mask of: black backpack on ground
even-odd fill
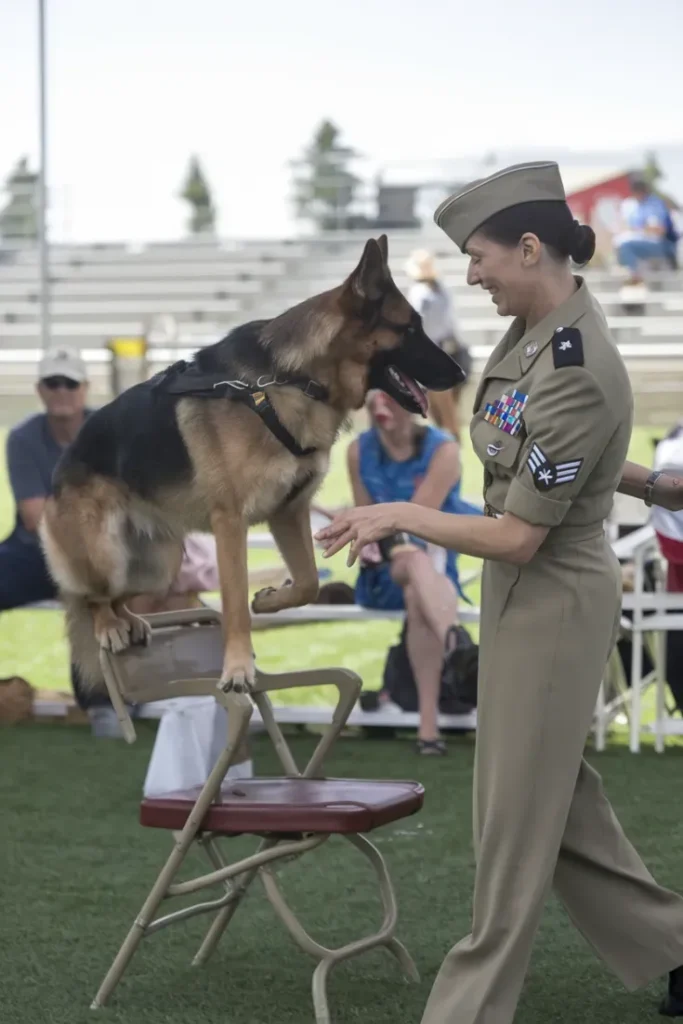
[[[441,680],[439,711],[444,714],[468,714],[477,704],[478,647],[464,628],[459,626],[456,630],[457,649],[444,663]],[[406,625],[404,624],[398,643],[389,648],[384,668],[382,692],[405,711],[414,712],[418,710],[417,689],[406,647]]]

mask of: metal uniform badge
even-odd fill
[[[488,403],[485,408],[484,419],[502,431],[512,436],[518,434],[522,426],[522,414],[529,396],[514,389],[509,395],[505,394],[498,400],[493,403]]]

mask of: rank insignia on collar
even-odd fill
[[[547,491],[559,485],[573,482],[577,477],[583,463],[583,458],[575,459],[560,463],[553,463],[542,450],[538,444],[533,443],[527,458],[527,465],[531,473],[536,488],[541,491]]]
[[[553,359],[555,368],[584,365],[584,356],[581,332],[578,328],[559,327],[554,333],[552,339],[552,347]]]
[[[493,403],[488,403],[485,408],[484,419],[504,432],[514,436],[522,429],[522,413],[528,400],[528,395],[514,389],[509,395],[505,394]]]

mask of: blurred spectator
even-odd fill
[[[458,647],[458,596],[460,589],[456,553],[403,534],[364,549],[355,590],[357,604],[370,609],[406,610],[406,649],[418,693],[420,720],[417,749],[426,754],[440,754],[446,752],[438,731],[438,709],[444,660],[455,657]],[[453,513],[480,512],[460,499],[460,446],[444,431],[417,423],[413,416],[382,391],[372,391],[366,401],[372,425],[348,446],[348,468],[355,505],[401,501],[411,501]]]
[[[668,564],[666,588],[669,592],[683,593],[683,512],[670,512],[657,506],[653,506],[650,517],[650,522],[656,533],[661,552]],[[654,461],[655,469],[683,476],[683,421],[682,419],[656,447]],[[679,710],[683,713],[683,630],[667,632],[667,680]]]
[[[422,317],[424,329],[429,337],[456,360],[468,376],[471,368],[471,360],[468,348],[458,339],[454,311],[450,297],[438,277],[433,256],[425,250],[414,250],[406,265],[406,273],[414,282],[409,289],[407,297],[412,306]],[[460,399],[465,382],[446,392],[429,392],[429,410],[437,426],[448,431],[457,440],[460,435]]]
[[[48,572],[39,543],[37,529],[46,499],[51,492],[53,470],[62,452],[75,437],[89,412],[86,405],[88,390],[86,366],[78,353],[68,348],[59,348],[46,353],[38,367],[37,392],[46,411],[29,416],[9,431],[7,442],[7,462],[9,479],[16,506],[15,526],[10,536],[0,543],[0,611],[56,597],[56,590]]]
[[[88,383],[85,363],[77,352],[67,347],[61,347],[47,352],[39,364],[36,388],[46,412],[31,415],[9,431],[7,442],[7,462],[10,485],[16,505],[15,525],[12,532],[0,545],[0,612],[42,601],[57,599],[57,591],[47,569],[40,545],[37,530],[46,500],[52,490],[53,471],[63,451],[76,436],[90,411],[87,405]],[[181,569],[169,595],[163,599],[142,595],[129,602],[130,611],[140,614],[199,606],[199,591],[218,589],[218,581],[215,542],[211,535],[193,534],[187,538]],[[89,712],[96,735],[120,735],[119,726],[106,694],[89,694],[84,692],[76,667],[71,666],[71,675],[74,694],[78,705]]]
[[[614,239],[618,262],[629,270],[628,284],[642,284],[641,264],[658,261],[675,270],[677,266],[677,247],[679,236],[669,207],[665,200],[655,193],[649,183],[642,178],[634,177],[631,182],[632,197],[622,203],[622,218],[626,229]]]

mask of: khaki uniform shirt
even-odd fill
[[[490,357],[479,384],[471,427],[472,444],[484,467],[484,498],[493,513],[509,512],[534,525],[583,527],[602,522],[609,515],[628,449],[633,421],[633,398],[629,379],[621,356],[609,332],[604,315],[582,279],[577,277],[578,289],[569,299],[527,332],[524,321],[516,319]]]

